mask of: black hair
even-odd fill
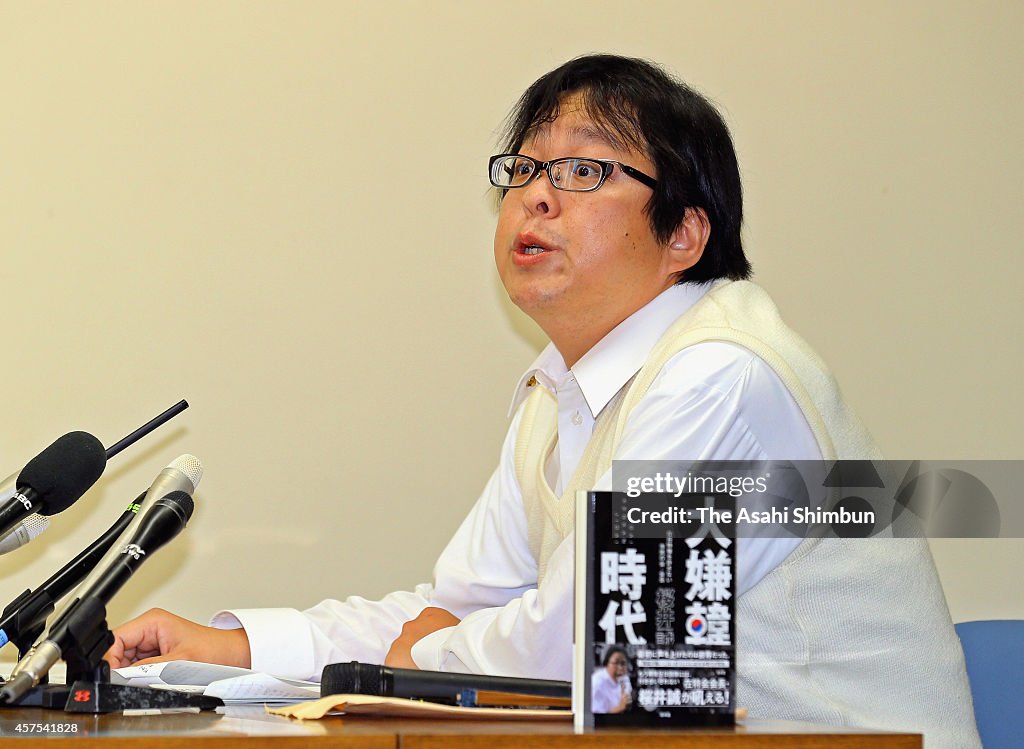
[[[602,657],[602,666],[607,666],[612,657],[617,653],[621,653],[628,663],[629,659],[628,653],[622,645],[616,644],[611,644],[604,650]]]
[[[537,128],[556,119],[561,105],[568,95],[578,95],[585,111],[609,142],[642,152],[656,165],[658,183],[645,209],[653,232],[660,242],[667,242],[684,218],[687,208],[703,208],[710,222],[709,240],[699,261],[681,274],[677,282],[703,282],[718,278],[745,279],[752,271],[741,244],[742,194],[740,175],[732,140],[723,118],[710,101],[650,61],[606,54],[577,57],[541,77],[525,91],[509,116],[504,133],[503,152],[517,153],[526,138]]]

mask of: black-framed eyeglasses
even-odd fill
[[[586,192],[598,190],[617,166],[622,172],[652,189],[658,184],[656,180],[631,166],[612,160],[570,157],[543,162],[521,154],[501,154],[490,157],[489,174],[491,185],[503,189],[512,189],[527,186],[540,172],[546,172],[552,184],[556,189],[575,192]]]

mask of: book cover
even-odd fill
[[[645,496],[631,498],[620,492],[579,492],[576,510],[576,579],[573,710],[576,728],[637,725],[673,727],[689,725],[728,725],[735,722],[735,543],[713,523],[700,522],[708,513],[677,511],[681,503],[692,508],[724,507],[732,502],[727,495]]]

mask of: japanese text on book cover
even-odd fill
[[[727,725],[734,722],[735,645],[735,540],[726,536],[713,522],[699,522],[714,515],[706,510],[730,505],[729,497],[716,495],[673,497],[671,505],[655,494],[632,498],[618,492],[589,492],[577,511],[577,683],[583,686],[576,701],[577,725]]]

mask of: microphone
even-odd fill
[[[156,500],[177,491],[192,497],[198,485],[203,473],[202,465],[198,458],[190,454],[184,454],[175,459],[160,472],[146,491],[141,504],[150,509],[137,514],[123,532],[127,538],[136,532],[148,513],[154,509]],[[105,569],[111,565],[119,555],[119,547],[114,547],[96,564],[92,572],[81,584],[76,592],[77,599],[84,599],[94,595],[93,589]],[[56,619],[66,615],[75,602],[71,601],[58,610]]]
[[[105,450],[106,462],[189,407],[188,402],[183,399]],[[25,545],[40,535],[48,526],[48,521],[38,515],[31,515],[14,529],[0,539],[0,556]],[[0,504],[14,496],[16,489],[17,472],[0,483]]]
[[[88,592],[88,596],[99,600],[104,604],[108,603],[142,564],[148,554],[155,552],[178,535],[186,526],[194,510],[194,500],[187,492],[176,490],[158,500],[143,517],[136,532],[132,534],[127,544],[123,546],[113,564],[109,565],[98,577],[96,583]]]
[[[323,670],[321,680],[321,697],[337,694],[360,694],[434,700],[442,699],[456,704],[461,693],[466,690],[489,691],[546,697],[569,698],[571,694],[571,683],[564,681],[534,679],[394,668],[352,661],[327,665]]]
[[[46,517],[34,513],[22,521],[0,541],[0,555],[6,554],[27,544],[36,538],[49,527],[49,521]]]
[[[8,532],[6,536],[0,538],[0,555],[8,553],[29,543],[41,534],[49,525],[49,520],[41,515],[34,513],[23,520],[12,530]],[[13,497],[16,492],[16,483],[19,473],[13,473],[0,484],[0,505]]]
[[[146,499],[157,496],[162,497],[176,491],[181,491],[192,497],[203,474],[202,465],[198,458],[190,454],[183,454],[174,460],[161,471],[151,485],[146,494]]]
[[[83,638],[88,638],[90,649],[107,648],[114,640],[104,621],[106,615],[105,606],[150,555],[174,538],[186,525],[194,509],[193,498],[183,491],[176,490],[158,500],[142,518],[135,531],[110,564],[101,571],[87,596],[78,597],[49,629],[42,642],[34,647],[17,665],[9,680],[0,692],[0,702],[11,703],[18,700],[41,680],[70,647],[82,644]],[[96,637],[92,627],[103,621],[101,635]]]
[[[22,520],[33,513],[48,516],[61,512],[80,498],[102,474],[106,464],[105,450],[100,441],[88,433],[77,431],[60,437],[27,464],[18,476],[14,496],[0,503],[0,535],[5,535]]]
[[[133,502],[110,528],[77,556],[33,591],[28,589],[9,603],[0,616],[0,648],[12,641],[22,649],[32,642],[42,631],[42,624],[53,610],[56,603],[80,582],[90,572],[113,545],[137,514],[145,495],[145,491]],[[30,516],[23,524],[36,517],[47,523],[46,519],[39,516]]]

